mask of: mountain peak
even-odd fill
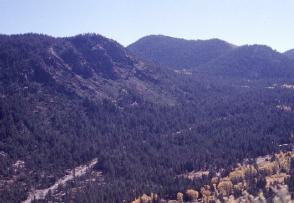
[[[129,50],[138,56],[154,62],[171,69],[191,68],[195,68],[195,67],[205,63],[212,59],[217,57],[224,53],[233,49],[232,45],[224,41],[218,39],[204,40],[188,40],[160,35],[150,35],[140,39],[127,47]]]
[[[122,93],[118,89],[124,89],[134,97],[143,96],[151,101],[159,101],[167,95],[160,95],[155,84],[160,74],[156,67],[151,66],[143,61],[140,61],[121,45],[113,40],[109,39],[97,34],[84,34],[71,37],[57,38],[44,35],[34,34],[24,34],[22,35],[0,36],[0,74],[1,82],[8,84],[15,83],[19,85],[37,83],[50,86],[57,89],[61,88],[77,95],[97,101],[104,99],[116,100],[118,97],[122,97]],[[141,91],[148,88],[148,92]],[[22,64],[16,66],[12,64]]]

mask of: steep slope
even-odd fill
[[[173,69],[192,69],[213,59],[233,49],[234,46],[224,41],[218,39],[204,40],[189,40],[174,38],[166,36],[158,35],[150,35],[142,38],[127,47],[129,50],[138,56],[160,64],[161,65]]]
[[[117,148],[122,139],[139,132],[139,122],[135,118],[140,119],[136,113],[131,113],[128,117],[128,110],[124,112],[124,108],[132,110],[146,105],[154,105],[158,104],[170,105],[175,103],[175,98],[169,93],[163,78],[167,76],[157,68],[138,60],[131,55],[120,45],[114,41],[95,34],[80,35],[67,38],[55,38],[43,35],[33,34],[0,36],[0,193],[0,202],[19,202],[25,200],[32,187],[39,189],[48,188],[61,177],[65,176],[64,172],[68,169],[85,163],[103,153],[110,155],[113,148]]]
[[[202,185],[198,182],[183,179],[178,175],[191,171],[205,170],[218,167],[227,170],[241,160],[275,152],[280,149],[280,145],[287,147],[293,140],[294,124],[293,108],[294,100],[292,88],[280,88],[283,86],[292,87],[292,83],[275,84],[270,90],[261,82],[251,83],[254,88],[243,88],[244,82],[237,79],[224,80],[208,75],[178,75],[169,70],[164,70],[138,59],[117,43],[99,35],[82,35],[66,38],[54,38],[42,35],[26,34],[27,35],[0,36],[0,202],[12,202],[31,201],[35,197],[45,202],[128,202],[143,193],[155,192],[165,196],[173,195],[175,191]]]
[[[26,83],[35,82],[54,87],[63,88],[67,91],[73,92],[77,95],[97,100],[108,99],[118,102],[131,95],[142,96],[149,101],[158,102],[168,102],[172,98],[160,90],[162,73],[159,69],[137,60],[132,56],[121,46],[115,42],[98,35],[80,35],[75,37],[54,39],[50,37],[40,35],[29,34],[17,36],[2,36],[0,40],[0,73],[1,83],[6,84],[14,83],[23,85],[24,87]]]
[[[264,79],[279,79],[286,78],[291,79],[294,75],[294,61],[290,60],[289,58],[278,52],[273,50],[269,47],[261,45],[253,45],[249,46],[243,46],[235,49],[217,58],[198,68],[197,71],[209,73],[214,75],[231,76],[243,78]]]
[[[290,58],[294,60],[294,49],[290,49],[292,50],[289,50],[285,52],[284,51],[284,55],[285,55]]]

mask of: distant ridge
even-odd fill
[[[273,79],[293,77],[294,75],[294,50],[291,50],[282,54],[265,45],[252,45],[236,46],[219,39],[203,40],[190,40],[180,39],[159,35],[151,35],[142,38],[128,47],[128,49],[139,57],[155,62],[169,69],[189,69],[198,72],[207,73],[213,75],[230,76],[247,78],[264,79],[270,78]]]
[[[285,52],[284,51],[284,55],[285,55],[290,58],[293,59],[294,59],[294,49],[290,49],[292,50],[289,50]]]
[[[151,35],[142,38],[127,47],[129,50],[138,56],[157,63],[171,69],[188,68],[194,68],[207,62],[235,48],[235,46],[226,42],[222,40],[217,39],[205,40],[188,40],[176,38],[160,35]]]
[[[197,69],[206,72],[207,72],[219,75],[244,77],[258,79],[275,78],[285,78],[294,76],[294,61],[289,59],[289,58],[267,46],[263,45],[245,45],[231,51],[213,60],[202,66]]]

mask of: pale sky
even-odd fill
[[[219,38],[238,45],[249,44],[266,44],[279,51],[283,51],[294,48],[294,0],[0,0],[0,33],[5,34],[11,34],[31,32],[42,33],[54,36],[71,36],[76,34],[93,32],[98,33],[115,40],[124,45],[127,45],[146,35],[153,34],[160,34],[189,39],[202,39]]]

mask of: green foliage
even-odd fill
[[[134,53],[141,58],[150,60],[170,69],[177,69],[188,68],[194,69],[198,66],[204,64],[233,49],[232,45],[224,41],[218,39],[206,40],[187,40],[158,35],[150,35],[142,38],[127,47],[130,51]]]
[[[74,198],[77,202],[113,202],[130,201],[142,194],[156,193],[164,197],[189,188],[200,189],[201,185],[208,184],[209,180],[204,178],[197,181],[186,180],[177,176],[188,171],[219,167],[228,169],[241,160],[267,154],[279,150],[278,144],[290,143],[289,133],[294,131],[294,121],[293,112],[285,113],[276,109],[277,102],[294,104],[293,92],[279,89],[269,90],[263,88],[272,80],[252,81],[253,89],[240,88],[244,81],[223,79],[207,75],[177,76],[172,73],[148,65],[138,68],[138,61],[133,57],[128,57],[124,49],[117,44],[100,36],[92,35],[83,35],[71,38],[53,38],[42,35],[27,34],[16,36],[0,36],[0,150],[8,155],[5,159],[0,157],[0,177],[10,178],[14,175],[11,165],[17,160],[23,160],[26,164],[25,177],[15,183],[21,193],[16,193],[13,185],[0,192],[1,202],[22,200],[31,187],[40,188],[48,187],[53,182],[64,175],[65,170],[77,166],[97,157],[98,162],[94,169],[103,171],[104,183],[92,183],[74,195],[68,189],[64,202]],[[130,80],[138,82],[129,84]],[[55,53],[49,52],[52,47]],[[141,86],[148,87],[142,90]]]

